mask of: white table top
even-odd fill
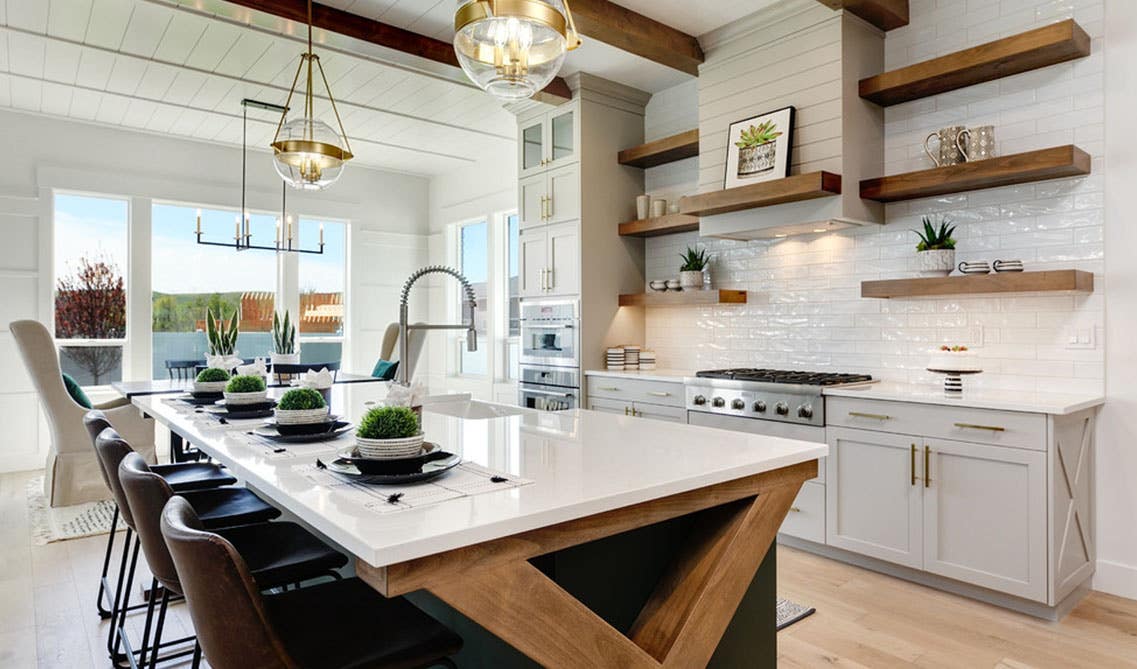
[[[829,449],[821,444],[579,410],[552,413],[521,409],[522,414],[490,419],[461,419],[426,410],[423,423],[427,438],[475,463],[535,481],[530,485],[445,501],[394,513],[379,514],[331,489],[315,486],[294,468],[314,463],[315,455],[272,460],[263,447],[250,446],[244,433],[253,426],[216,425],[183,413],[159,396],[134,397],[137,406],[231,468],[237,476],[370,565],[383,566],[470,545],[823,457]],[[365,402],[381,400],[387,389],[377,384],[337,385],[333,391],[332,411],[354,420],[366,410]]]
[[[1066,394],[974,388],[967,387],[966,380],[964,390],[959,396],[947,396],[940,385],[921,385],[890,382],[885,382],[845,388],[825,388],[822,393],[826,396],[896,401],[1058,415],[1065,415],[1103,404],[1106,398],[1099,394]]]

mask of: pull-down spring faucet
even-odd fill
[[[409,341],[408,334],[410,330],[467,330],[467,352],[477,352],[477,341],[475,317],[477,305],[473,288],[469,280],[456,270],[445,266],[436,265],[423,268],[413,273],[404,284],[401,294],[399,324],[399,345],[400,355],[395,382],[405,386],[409,384]],[[465,301],[468,323],[451,325],[447,324],[421,324],[409,325],[408,320],[408,299],[410,290],[417,280],[431,273],[440,273],[450,275],[462,284],[465,294]]]

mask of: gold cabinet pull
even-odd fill
[[[629,407],[625,407],[625,416],[631,415],[629,413],[630,408]]]
[[[555,287],[555,270],[552,268],[547,269],[548,275],[548,290],[553,290]]]
[[[657,391],[650,391],[646,393],[651,396],[658,397],[670,397],[672,393]]]
[[[800,508],[795,506],[791,506],[789,510],[791,512],[801,512]]]
[[[985,430],[995,432],[1005,432],[1007,428],[1000,426],[991,426],[979,424],[964,423],[956,422],[953,426],[963,429],[968,429]]]
[[[867,413],[851,411],[848,412],[848,416],[858,418],[863,418],[883,421],[890,420],[892,417],[888,415]]]
[[[612,392],[616,392],[620,391],[620,388],[616,387],[599,387],[598,390]]]
[[[931,480],[930,477],[930,459],[931,451],[929,446],[925,446],[924,455],[924,487],[926,488],[930,487]]]
[[[549,195],[547,199],[548,212],[547,219],[550,220],[554,217],[555,207],[553,196]]]
[[[910,485],[915,486],[917,481],[916,470],[916,456],[917,448],[915,443],[912,443],[910,453]]]

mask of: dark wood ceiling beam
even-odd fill
[[[833,9],[844,9],[885,31],[908,25],[909,21],[909,0],[818,0],[823,4]]]
[[[578,30],[582,36],[592,38],[633,54],[694,76],[698,76],[698,66],[704,62],[704,55],[696,37],[690,35],[607,0],[572,0],[570,6]]]
[[[452,44],[329,6],[313,3],[312,23],[314,27],[460,69]],[[225,0],[232,4],[263,12],[303,24],[307,24],[307,0]],[[559,104],[571,99],[571,90],[563,78],[557,77],[542,91],[533,98],[551,104]]]

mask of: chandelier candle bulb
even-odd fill
[[[202,232],[201,227],[201,209],[196,209],[196,234],[200,237]]]
[[[322,247],[324,244],[324,225],[320,223],[319,230],[319,243]]]

